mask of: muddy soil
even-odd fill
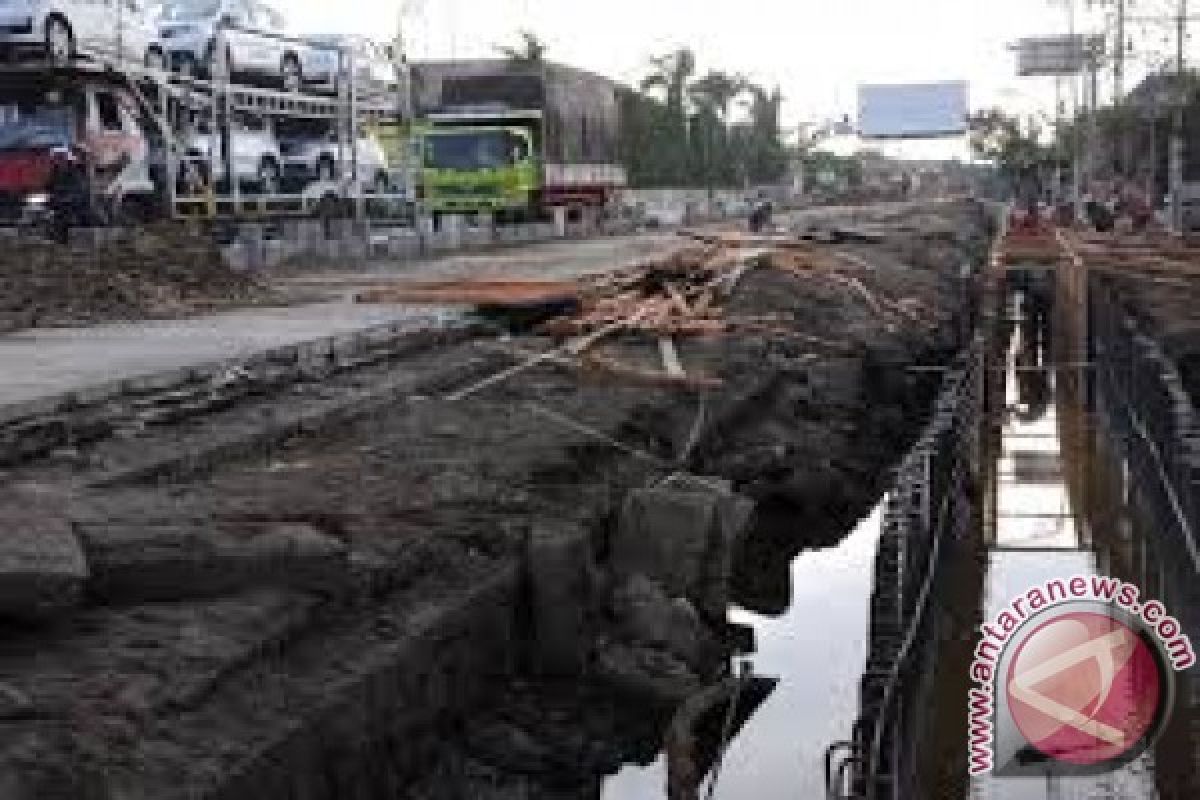
[[[220,249],[212,238],[172,224],[159,224],[98,244],[59,244],[26,238],[0,251],[0,333],[25,328],[93,324],[99,322],[181,317],[214,310],[281,303],[283,299],[258,279],[246,273],[234,271],[224,265]]]
[[[603,384],[548,364],[453,402],[440,393],[402,397],[388,410],[187,479],[91,490],[43,485],[42,493],[63,492],[63,509],[96,564],[109,569],[105,594],[92,590],[88,607],[54,625],[12,628],[0,650],[0,680],[12,707],[0,716],[0,796],[125,798],[374,797],[464,798],[593,796],[601,778],[626,763],[653,759],[677,703],[726,675],[736,637],[692,598],[673,597],[654,581],[610,570],[609,551],[628,492],[684,475],[721,479],[757,505],[758,528],[792,552],[833,542],[866,510],[926,418],[943,366],[958,347],[970,309],[961,268],[984,261],[989,233],[983,211],[965,202],[891,211],[872,222],[887,233],[882,243],[847,245],[856,284],[765,268],[746,274],[729,313],[776,316],[770,331],[680,342],[683,363],[723,378],[723,389],[708,393]],[[582,587],[550,615],[572,614],[567,641],[552,642],[553,667],[543,651],[528,575],[542,546],[571,553],[561,582]],[[403,655],[438,613],[492,587],[475,615],[489,621],[419,657]],[[498,372],[514,363],[503,348],[544,349],[544,339],[482,342],[469,357],[481,372]],[[742,554],[732,580],[753,587],[765,571],[786,568],[772,547]],[[391,663],[438,686],[407,696],[379,672]],[[609,353],[632,361],[653,351],[654,343],[628,339],[614,342]],[[428,696],[428,713],[390,704]],[[297,575],[268,568],[289,559],[305,566]],[[781,602],[771,590],[758,590],[764,608]],[[145,579],[162,569],[173,581]]]

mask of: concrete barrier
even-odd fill
[[[360,262],[373,260],[402,261],[449,253],[567,239],[576,240],[599,236],[631,235],[649,224],[660,227],[677,227],[727,219],[746,214],[754,190],[660,190],[628,190],[618,199],[623,210],[619,216],[606,217],[597,209],[583,209],[579,220],[569,222],[566,209],[557,210],[553,221],[496,226],[490,217],[467,218],[455,216],[443,216],[437,228],[431,215],[418,216],[411,228],[346,219],[318,220],[311,219],[287,220],[279,223],[279,238],[267,238],[264,226],[258,223],[240,224],[234,243],[223,248],[224,260],[230,267],[241,270],[271,269],[293,260],[352,268]],[[89,242],[106,234],[82,231],[72,234]]]

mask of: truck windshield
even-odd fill
[[[166,5],[162,15],[163,19],[171,21],[208,18],[216,15],[221,5],[220,0],[175,0]]]
[[[514,163],[512,138],[504,130],[466,133],[441,133],[428,136],[425,157],[426,167],[437,169],[493,169],[505,167]]]
[[[70,112],[64,108],[52,108],[22,109],[12,106],[0,106],[0,149],[7,150],[30,148],[44,148],[66,146],[70,144]]]

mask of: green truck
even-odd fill
[[[556,64],[486,60],[480,61],[432,62],[414,65],[414,95],[422,118],[420,188],[424,208],[435,214],[488,214],[519,219],[543,218],[559,207],[571,212],[608,206],[625,186],[625,171],[617,162],[619,127],[617,84],[599,76]]]

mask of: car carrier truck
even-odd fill
[[[422,118],[420,182],[424,208],[435,214],[493,214],[499,217],[532,218],[545,216],[558,207],[572,212],[608,206],[626,183],[625,171],[618,163],[619,124],[618,84],[600,76],[557,64],[493,60],[414,63],[412,80],[417,113]]]
[[[408,219],[413,214],[402,162],[390,165],[368,134],[378,128],[406,129],[411,124],[408,99],[390,93],[359,100],[355,58],[345,49],[335,50],[342,78],[339,96],[261,88],[232,81],[227,74],[205,79],[172,73],[139,60],[105,61],[78,47],[69,60],[55,64],[40,58],[0,64],[0,224],[55,223],[102,225],[167,216],[195,218],[262,219],[290,216],[350,216]],[[297,164],[305,147],[318,149],[326,168],[309,170],[285,186],[286,168]]]

